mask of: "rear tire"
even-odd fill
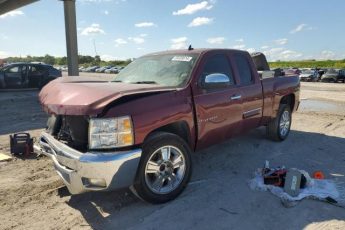
[[[285,104],[281,104],[279,108],[278,114],[276,118],[274,119],[267,125],[266,130],[268,138],[274,141],[284,141],[288,136],[290,132],[291,124],[291,110],[289,105]]]
[[[173,134],[162,132],[157,132],[147,139],[143,145],[143,152],[137,173],[136,180],[133,187],[137,195],[144,200],[151,203],[164,203],[174,199],[184,190],[190,179],[192,170],[191,151],[186,142],[178,136]]]

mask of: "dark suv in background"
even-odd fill
[[[49,82],[57,78],[62,76],[61,71],[57,70],[57,69],[50,65],[38,63],[14,63],[1,68],[0,71],[0,88],[41,88]]]

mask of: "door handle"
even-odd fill
[[[230,99],[233,100],[237,100],[241,99],[241,95],[233,95],[233,97],[232,95]]]

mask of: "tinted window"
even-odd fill
[[[25,65],[23,65],[22,68],[21,72],[22,70],[22,74],[26,74],[27,70],[27,66]]]
[[[49,70],[49,74],[52,75],[56,75],[56,76],[60,75],[60,71],[52,67],[50,67]]]
[[[43,74],[45,72],[45,68],[43,66],[37,65],[33,65],[31,68],[32,75],[33,74]]]
[[[249,64],[247,58],[242,55],[239,54],[235,56],[235,60],[239,74],[240,80],[242,85],[245,85],[253,83],[253,78],[250,65]]]
[[[219,73],[224,74],[228,76],[230,81],[230,84],[234,84],[233,76],[232,74],[232,70],[226,55],[222,54],[218,54],[208,58],[208,59],[205,64],[203,69],[203,73],[202,76],[204,77],[210,74]]]
[[[7,72],[10,73],[19,73],[20,71],[20,70],[19,66],[13,66],[15,67],[8,68]]]

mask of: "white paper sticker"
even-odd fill
[[[187,56],[174,56],[172,59],[172,61],[177,61],[190,62],[191,61],[193,57]]]

